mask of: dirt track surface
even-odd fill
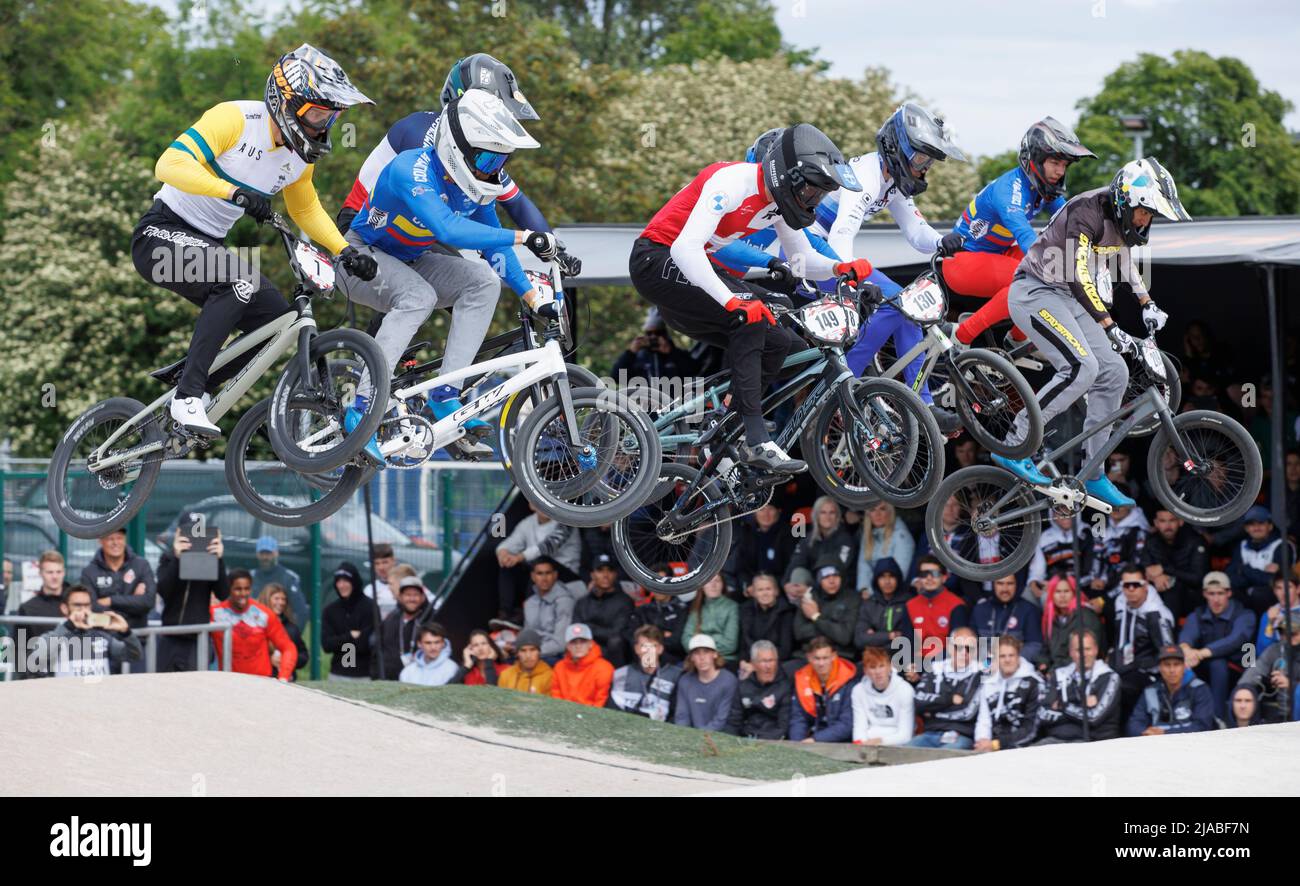
[[[757,796],[929,796],[933,795],[1018,796],[1136,796],[1149,797],[1218,796],[1294,796],[1300,793],[1300,764],[1295,753],[1300,746],[1300,722],[1193,734],[1116,739],[1092,744],[1060,744],[888,767],[870,767],[845,773],[804,779],[795,783],[775,782],[731,790],[724,793]]]
[[[77,679],[32,680],[0,685],[0,746],[5,750],[0,772],[0,795],[341,795],[673,795],[722,790],[748,784],[740,780],[679,770],[496,733],[485,729],[383,711],[307,689],[243,675],[207,672],[186,674],[147,674],[110,677],[94,684]]]

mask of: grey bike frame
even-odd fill
[[[207,411],[210,420],[217,421],[232,408],[278,359],[296,345],[302,331],[316,328],[316,321],[309,311],[300,317],[293,311],[289,311],[267,324],[241,336],[219,353],[213,363],[211,371],[215,371],[265,342],[270,341],[256,357],[222,388]],[[94,452],[100,456],[128,431],[152,419],[153,413],[171,400],[177,389],[172,387],[121,426]],[[89,469],[94,473],[163,449],[167,441],[163,440],[127,450],[111,457],[98,459]]]

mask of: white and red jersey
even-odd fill
[[[723,306],[735,296],[717,275],[718,266],[711,263],[711,254],[740,238],[770,227],[775,230],[787,257],[797,268],[802,261],[802,275],[814,280],[833,276],[833,261],[812,249],[806,237],[798,233],[783,220],[775,203],[764,195],[762,170],[759,164],[740,162],[719,162],[706,167],[693,180],[670,199],[649,222],[640,236],[670,247],[672,259],[690,283],[702,289]]]

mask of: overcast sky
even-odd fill
[[[798,47],[817,47],[835,75],[857,77],[869,65],[888,67],[896,81],[942,109],[966,149],[987,155],[1015,147],[1028,124],[1048,114],[1072,125],[1077,121],[1076,101],[1099,92],[1104,76],[1142,51],[1164,54],[1186,47],[1239,58],[1251,68],[1262,84],[1300,106],[1300,0],[956,0],[914,0],[907,2],[872,0],[775,0],[777,19],[786,41]],[[1300,130],[1300,114],[1293,112],[1285,120],[1289,129]]]

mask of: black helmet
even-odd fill
[[[540,120],[539,116],[520,90],[515,76],[509,67],[486,53],[477,53],[458,60],[453,66],[447,76],[440,95],[441,107],[445,108],[453,100],[473,88],[484,89],[497,95],[505,104],[510,113],[518,120]]]
[[[899,107],[884,124],[876,136],[879,154],[899,191],[907,198],[923,192],[927,186],[925,174],[934,161],[943,161],[949,157],[958,161],[966,161],[966,155],[950,140],[943,121],[911,101]]]
[[[314,163],[332,149],[328,131],[341,112],[352,105],[374,103],[353,85],[341,67],[332,58],[309,44],[305,43],[278,60],[267,80],[264,99],[270,114],[291,150],[307,163]],[[319,125],[311,124],[305,114],[329,114]]]
[[[1133,209],[1139,207],[1174,221],[1191,221],[1191,216],[1181,204],[1173,178],[1154,157],[1127,162],[1116,174],[1110,186],[1110,200],[1112,213],[1125,245],[1132,247],[1144,245],[1148,242],[1150,226],[1138,227],[1133,223]]]
[[[1097,158],[1095,154],[1082,145],[1076,134],[1058,121],[1049,116],[1031,126],[1022,139],[1019,151],[1019,166],[1033,183],[1036,191],[1046,200],[1051,200],[1066,193],[1066,176],[1054,184],[1048,182],[1043,173],[1043,162],[1050,157],[1058,157],[1070,163],[1085,157]]]
[[[746,162],[755,163],[761,162],[768,152],[775,139],[779,137],[782,132],[782,128],[774,128],[766,131],[757,138],[746,154]]]
[[[801,123],[781,131],[779,138],[774,139],[763,160],[765,182],[785,222],[795,229],[807,228],[815,220],[815,208],[826,195],[842,187],[852,191],[861,191],[862,187],[840,151],[828,136],[811,124]]]

